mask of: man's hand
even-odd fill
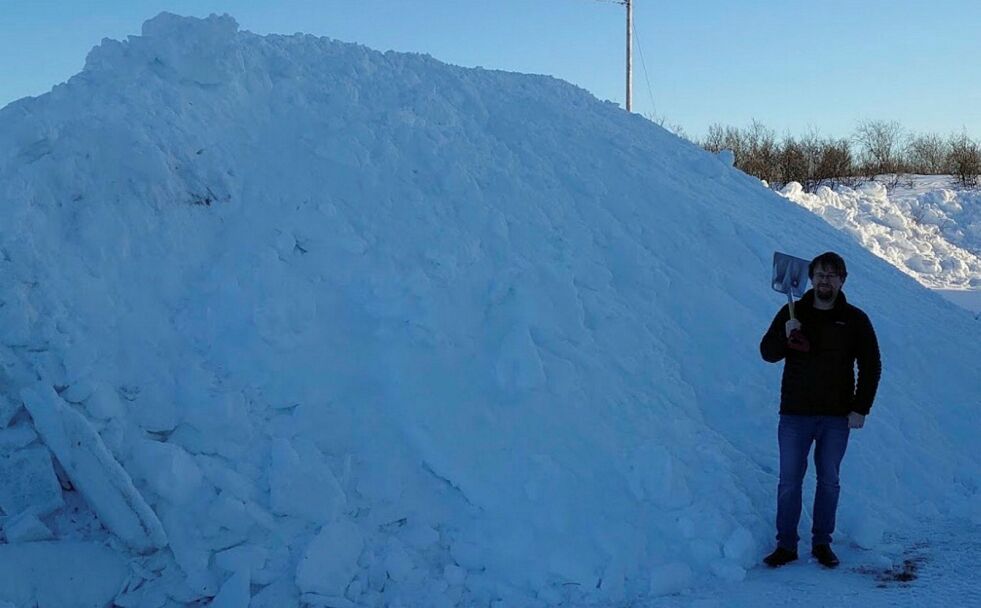
[[[794,330],[800,330],[802,326],[799,320],[795,319],[791,319],[786,322],[785,327],[786,336],[789,338],[791,334]]]
[[[865,420],[865,416],[855,412],[850,412],[848,415],[848,425],[849,429],[859,429],[863,428]]]

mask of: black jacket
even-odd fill
[[[788,348],[784,324],[790,319],[787,304],[778,312],[759,345],[764,361],[775,362],[785,359],[781,388],[780,414],[817,415],[846,415],[851,411],[867,415],[873,403],[881,373],[881,363],[877,339],[870,320],[864,312],[848,303],[843,292],[839,292],[834,308],[828,312],[813,308],[814,294],[810,289],[795,306],[795,316],[801,323],[803,332],[810,344],[810,352],[802,352]],[[856,388],[855,371],[856,361],[858,365],[858,379]]]

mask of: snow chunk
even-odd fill
[[[0,394],[0,429],[6,428],[22,406],[21,403],[12,401],[2,394]]]
[[[145,22],[142,29],[143,37],[151,43],[162,41],[154,46],[155,54],[154,59],[165,67],[173,70],[178,78],[202,85],[216,85],[226,81],[236,72],[242,70],[242,59],[233,43],[238,26],[234,18],[227,15],[220,16],[212,15],[205,19],[188,18],[166,13],[162,13],[156,17]]]
[[[210,605],[213,608],[249,608],[251,596],[250,584],[251,578],[248,570],[244,569],[235,573],[223,584],[219,593],[214,599]]]
[[[85,65],[85,72],[125,74],[152,67],[155,74],[174,81],[192,83],[199,85],[216,85],[225,82],[242,69],[242,58],[234,43],[239,24],[232,17],[212,15],[205,19],[188,18],[165,12],[143,23],[141,38],[132,38],[126,43],[106,39],[88,54]]]
[[[803,186],[799,182],[791,181],[784,186],[780,191],[782,195],[793,200],[795,200],[801,196],[803,192]]]
[[[281,608],[285,606],[299,606],[299,601],[298,592],[293,582],[287,578],[282,578],[270,584],[252,598],[250,608]]]
[[[740,582],[744,580],[746,576],[746,569],[735,563],[729,560],[717,560],[711,563],[710,569],[715,576],[722,580],[730,582]]]
[[[650,444],[639,449],[632,457],[629,478],[630,488],[637,497],[649,500],[657,505],[670,508],[680,508],[691,503],[691,492],[685,479],[687,473],[684,465],[662,445]]]
[[[940,272],[941,268],[940,264],[935,259],[929,258],[923,255],[917,254],[907,258],[905,261],[905,265],[910,269],[916,272],[924,274],[936,274]]]
[[[62,499],[61,488],[53,468],[50,454],[46,448],[40,446],[23,449],[5,456],[0,456],[0,508],[10,515],[28,512],[41,516],[54,512],[64,504]]]
[[[307,440],[297,440],[294,444],[286,439],[274,439],[272,445],[271,461],[269,470],[271,495],[270,502],[273,513],[299,517],[318,523],[332,520],[338,516],[346,504],[345,495],[322,454],[313,443]]]
[[[122,416],[126,411],[117,392],[112,386],[102,381],[91,386],[89,394],[82,399],[85,408],[91,416],[99,419],[106,420]],[[71,401],[67,396],[63,395],[66,400]],[[84,394],[83,390],[78,393]]]
[[[750,531],[744,527],[740,526],[730,534],[723,547],[723,552],[726,558],[733,561],[743,567],[748,567],[755,564],[758,552],[755,541]]]
[[[215,564],[222,569],[232,572],[237,572],[246,570],[253,571],[261,569],[265,565],[268,555],[268,551],[263,547],[255,545],[240,545],[215,554]]]
[[[74,384],[80,382],[90,374],[97,364],[98,358],[98,354],[95,348],[90,342],[82,342],[74,345],[63,353],[62,364],[65,371],[65,381],[69,384]]]
[[[148,431],[157,432],[170,432],[179,424],[178,408],[172,396],[167,393],[165,388],[154,382],[138,387],[134,400],[133,415],[138,424]],[[111,410],[106,410],[106,415],[112,416]]]
[[[246,476],[234,470],[228,461],[219,457],[198,454],[195,459],[208,481],[224,492],[243,501],[257,501],[258,493],[253,481]]]
[[[22,391],[21,395],[43,440],[54,453],[76,487],[106,527],[136,551],[147,551],[165,546],[167,542],[163,528],[158,518],[134,486],[130,477],[110,453],[95,430],[91,427],[84,417],[60,399],[50,386],[40,384]]]
[[[869,513],[866,513],[849,520],[845,527],[848,534],[855,543],[860,547],[864,549],[875,549],[882,541],[885,530],[885,526],[883,522],[877,519]]]
[[[26,446],[32,443],[37,439],[37,435],[33,428],[28,424],[20,424],[13,427],[0,430],[0,453],[7,452],[11,452]]]
[[[45,524],[38,519],[33,513],[27,512],[8,518],[4,523],[3,530],[8,543],[19,543],[48,540],[52,538],[52,534]]]
[[[297,568],[296,577],[296,584],[302,594],[311,593],[335,597],[343,597],[345,590],[358,571],[358,559],[364,547],[364,539],[358,526],[348,520],[340,520],[324,526],[308,547]]]
[[[401,542],[396,539],[391,539],[388,545],[387,554],[384,559],[385,566],[388,576],[393,580],[397,582],[404,581],[408,579],[415,568],[412,557]]]
[[[82,404],[85,400],[89,399],[96,388],[96,384],[87,380],[82,380],[73,383],[64,390],[60,392],[60,396],[67,402],[75,404]]]
[[[144,38],[165,40],[168,46],[180,46],[180,41],[192,39],[197,42],[212,39],[227,41],[233,39],[238,29],[238,23],[232,16],[225,14],[220,16],[213,14],[203,19],[181,16],[167,12],[162,12],[155,17],[144,22],[141,31]]]
[[[133,450],[132,462],[134,467],[134,473],[144,479],[152,490],[172,504],[179,505],[186,503],[201,489],[203,474],[193,458],[180,446],[170,443],[142,439],[137,442]]]

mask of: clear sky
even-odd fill
[[[825,135],[847,136],[862,119],[896,120],[912,131],[947,133],[964,130],[981,139],[981,0],[635,0],[634,110],[680,125],[691,135],[702,136],[712,122],[744,126],[755,118],[782,133],[814,129]],[[259,33],[309,33],[364,44],[375,49],[424,52],[448,63],[553,75],[583,87],[600,98],[624,102],[625,9],[608,0],[0,0],[0,106],[23,96],[40,94],[82,69],[86,53],[104,37],[120,39],[139,32],[142,21],[164,11],[203,17],[212,12],[233,14],[242,28]]]

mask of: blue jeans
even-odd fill
[[[798,528],[802,505],[802,488],[811,444],[815,443],[814,459],[817,481],[813,512],[812,545],[830,544],[836,521],[836,513],[840,489],[839,482],[839,467],[846,450],[849,434],[848,419],[844,416],[823,416],[781,415],[778,430],[780,462],[777,515],[777,536],[778,546],[796,552],[798,539]]]

